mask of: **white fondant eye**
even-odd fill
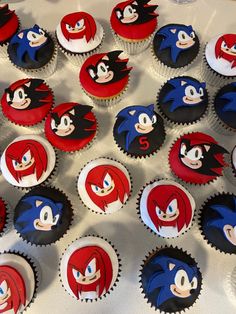
[[[117,18],[120,19],[121,19],[122,15],[120,11],[117,10],[116,13]]]
[[[177,200],[175,199],[173,199],[169,204],[167,207],[166,213],[169,215],[171,215],[175,214],[178,208]]]
[[[53,225],[56,225],[59,219],[60,215],[58,214],[54,216],[53,219]]]
[[[203,96],[204,94],[204,92],[203,87],[202,89],[200,86],[199,91],[200,96]]]
[[[234,53],[236,53],[236,45],[235,45],[231,47],[230,51]]]
[[[98,77],[101,77],[107,75],[108,71],[107,67],[106,67],[105,63],[102,62],[98,64],[97,69],[97,73]]]
[[[75,28],[78,30],[82,29],[84,26],[84,19],[80,19],[82,20],[79,20],[76,24]]]
[[[14,93],[13,97],[12,102],[17,102],[15,103],[22,102],[26,97],[26,96],[23,88],[19,88],[15,90]]]
[[[32,156],[31,158],[31,153],[29,149],[23,156],[21,161],[23,165],[24,164],[28,164],[31,160]]]
[[[175,281],[175,285],[181,290],[189,290],[191,289],[190,284],[187,273],[185,272],[187,271],[185,271],[181,269],[182,270],[177,271],[177,273],[176,273],[174,281]]]
[[[85,273],[86,278],[87,276],[91,276],[95,274],[96,272],[96,260],[94,257],[90,262],[86,268]]]
[[[195,33],[192,31],[190,35],[191,38],[195,38]]]
[[[178,36],[179,41],[185,41],[183,42],[188,41],[192,38],[184,31],[179,31]]]
[[[19,162],[15,160],[12,160],[12,163],[15,170],[18,168],[19,164]]]
[[[27,34],[27,38],[30,42],[34,42],[39,40],[38,39],[42,36],[40,35],[39,34],[32,31],[29,31]]]
[[[69,125],[70,127],[71,120],[69,116],[65,115],[66,116],[62,116],[60,122],[59,126],[58,124],[58,129],[65,130],[63,129],[68,129]]]
[[[96,194],[100,193],[101,192],[101,188],[97,186],[92,184],[91,187],[92,191]]]
[[[0,284],[0,298],[3,298],[7,293],[8,288],[7,283],[5,280]]]
[[[221,44],[221,48],[224,48],[225,49],[229,47],[227,45],[224,40]]]
[[[187,148],[185,144],[183,143],[181,144],[180,153],[181,155],[186,156],[187,152]]]
[[[109,188],[110,187],[112,183],[112,179],[110,175],[107,173],[103,181],[103,187],[105,188]]]
[[[39,29],[39,34],[42,36],[46,35],[45,34],[45,32],[41,29]]]
[[[152,122],[148,115],[145,113],[143,113],[139,115],[139,123],[142,125],[147,126],[151,126],[152,124]]]
[[[52,119],[51,122],[51,129],[53,130],[57,128],[56,123],[54,119]]]
[[[125,7],[123,14],[123,17],[126,18],[132,17],[133,15],[136,11],[137,10],[133,9],[131,5],[127,5],[129,6]]]
[[[198,284],[197,278],[195,277],[194,276],[190,284],[191,285],[191,289],[196,289]]]
[[[199,96],[198,92],[197,92],[195,87],[190,85],[186,87],[185,90],[185,95],[190,98],[198,98]]]
[[[193,148],[189,151],[188,151],[186,156],[190,159],[194,161],[200,160],[202,158],[203,154],[201,147],[195,147]]]
[[[68,24],[65,24],[66,28],[66,30],[70,32],[72,29],[73,31],[73,27]]]
[[[41,209],[40,214],[40,219],[42,223],[47,224],[53,224],[53,216],[51,208],[49,206],[45,206]]]
[[[153,115],[152,120],[152,124],[155,124],[157,122],[157,118],[156,115]]]
[[[160,217],[162,216],[162,211],[157,205],[156,208],[155,208],[157,216]]]
[[[78,280],[81,275],[79,271],[75,269],[72,269],[72,273],[75,279]]]
[[[92,77],[90,78],[94,78],[96,75],[93,69],[89,69],[88,71],[90,76]]]

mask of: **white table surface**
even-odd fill
[[[88,314],[147,314],[155,312],[144,299],[139,286],[139,268],[145,255],[155,247],[167,244],[177,245],[187,250],[198,262],[203,275],[203,291],[197,303],[187,312],[195,314],[236,314],[236,292],[230,288],[230,278],[236,263],[235,256],[226,255],[215,250],[204,242],[195,222],[190,231],[176,239],[168,240],[160,238],[149,232],[139,220],[136,209],[136,201],[139,190],[143,185],[156,177],[171,177],[167,164],[167,155],[170,145],[177,135],[192,130],[200,130],[212,135],[229,150],[235,145],[235,136],[221,136],[208,128],[207,120],[190,127],[167,129],[168,136],[160,153],[143,161],[136,161],[120,153],[113,140],[112,131],[115,115],[122,108],[128,105],[149,104],[155,102],[157,90],[167,80],[152,71],[149,51],[129,59],[134,68],[131,75],[131,83],[127,96],[121,103],[114,106],[109,111],[95,106],[94,110],[99,122],[99,133],[96,143],[89,149],[74,157],[69,157],[65,154],[60,154],[59,167],[59,174],[55,182],[56,186],[64,190],[72,200],[75,210],[73,225],[63,239],[53,245],[46,247],[31,246],[21,240],[13,229],[0,239],[0,250],[14,249],[25,252],[36,259],[41,268],[41,281],[35,301],[25,313],[40,314],[73,314],[77,313]],[[86,234],[95,234],[105,237],[111,241],[119,252],[122,260],[122,270],[120,280],[112,293],[98,302],[87,302],[76,301],[65,292],[60,283],[58,269],[60,256],[67,246],[75,239]],[[133,191],[131,199],[121,210],[111,215],[103,216],[88,211],[79,200],[76,190],[76,177],[79,171],[87,161],[100,156],[106,156],[116,158],[127,166],[133,176]],[[198,0],[190,4],[178,5],[169,0],[159,0],[159,26],[169,23],[178,23],[191,24],[198,33],[202,44],[218,33],[236,32],[236,0]],[[121,1],[105,0],[19,0],[11,5],[19,16],[24,27],[30,27],[36,23],[53,32],[62,15],[81,10],[90,13],[99,20],[105,28],[106,36],[103,50],[107,51],[116,48],[109,29],[109,16],[114,5]],[[57,71],[47,81],[54,91],[57,104],[68,101],[75,101],[85,104],[93,104],[83,93],[78,83],[78,70],[61,57],[58,62]],[[221,179],[207,187],[191,187],[190,190],[196,199],[198,209],[207,196],[217,191],[236,191],[234,187],[225,179]],[[26,77],[6,61],[0,60],[0,93],[13,81]],[[1,141],[0,146],[1,150],[18,134],[26,134],[29,130],[6,123],[0,127]],[[0,194],[14,207],[23,193],[9,185],[1,176],[0,181],[1,186]],[[200,61],[186,73],[198,77]],[[214,89],[209,87],[211,95]]]

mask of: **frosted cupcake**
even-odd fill
[[[97,53],[101,46],[104,36],[104,31],[101,25],[89,14],[85,12],[75,12],[67,15],[63,17],[56,29],[56,36],[60,49],[70,61],[75,65],[81,65],[86,58],[95,53]]]

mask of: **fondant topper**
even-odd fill
[[[234,91],[225,93],[219,98],[227,100],[227,102],[224,106],[222,110],[224,112],[229,112],[227,111],[236,112],[236,90]],[[236,83],[231,83],[232,86],[236,88]]]
[[[236,67],[236,34],[226,34],[218,38],[218,39],[215,46],[215,55],[217,59],[223,58],[231,63],[231,68],[232,68]]]
[[[10,39],[18,29],[19,25],[18,17],[16,16],[15,11],[9,10],[9,8],[8,4],[4,4],[6,5],[0,6],[0,42],[3,42]]]

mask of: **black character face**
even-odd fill
[[[204,152],[206,150],[209,150],[210,146],[204,145],[205,150],[200,146],[198,145],[191,147],[192,148],[187,147],[187,144],[183,142],[182,144],[181,142],[180,153],[180,158],[183,164],[184,164],[188,167],[195,170],[201,168],[203,164]]]
[[[51,121],[51,127],[54,133],[59,136],[61,137],[65,137],[71,134],[75,129],[75,125],[74,127],[73,121],[70,116],[71,115],[75,115],[75,111],[73,108],[67,115],[67,113],[63,115],[59,118],[58,116],[54,116]]]
[[[88,70],[89,74],[94,81],[100,84],[105,84],[111,82],[114,77],[115,74],[111,68],[109,64],[109,60],[108,60],[104,58],[94,67],[92,65]]]
[[[26,109],[30,106],[31,102],[31,100],[28,96],[24,88],[24,86],[17,88],[16,90],[10,93],[7,93],[7,101],[9,105],[15,109],[21,110]]]
[[[117,9],[116,11],[116,15],[119,20],[124,24],[128,24],[133,23],[138,20],[139,16],[138,11],[137,13],[138,5],[136,1],[133,2],[133,3],[125,7],[123,11],[121,9]]]

